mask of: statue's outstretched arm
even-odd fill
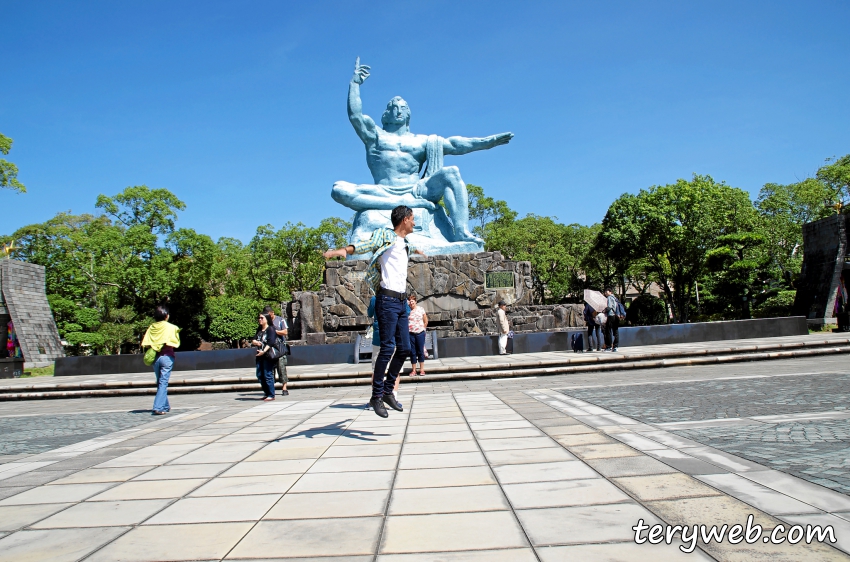
[[[469,138],[457,136],[446,138],[443,144],[443,152],[447,155],[460,155],[475,151],[489,149],[500,145],[507,144],[514,137],[513,133],[508,132],[494,135],[482,138]]]
[[[361,65],[358,57],[355,64],[355,71],[349,86],[348,101],[348,113],[349,119],[358,135],[365,144],[376,138],[376,125],[372,118],[362,113],[362,102],[360,96],[360,85],[369,77],[370,71],[370,67],[365,65]]]

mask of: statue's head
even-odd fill
[[[385,127],[390,124],[397,125],[401,125],[403,124],[409,126],[410,118],[411,114],[410,109],[406,101],[399,96],[395,96],[388,103],[386,109],[381,118],[382,125]]]

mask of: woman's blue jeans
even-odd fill
[[[274,368],[275,362],[270,361],[264,357],[259,357],[256,362],[256,375],[261,385],[265,396],[274,397],[275,393]]]
[[[157,358],[154,364],[154,370],[157,382],[157,392],[155,396],[153,407],[153,411],[162,411],[166,412],[170,411],[170,405],[168,399],[167,392],[170,376],[174,363],[174,358],[164,355]]]
[[[411,359],[412,364],[417,364],[415,363],[423,364],[425,360],[425,338],[426,332],[424,331],[418,333],[410,333]]]

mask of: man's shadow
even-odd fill
[[[389,434],[383,434],[360,430],[345,430],[343,425],[353,420],[348,419],[324,426],[306,429],[299,432],[281,437],[272,441],[282,441],[299,437],[306,437],[311,439],[317,436],[323,436],[327,435],[334,436],[346,435],[347,437],[363,441],[374,442],[378,440],[369,437],[389,436]]]

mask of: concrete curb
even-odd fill
[[[571,365],[556,361],[539,363],[553,363],[545,367],[532,366],[512,369],[446,369],[454,372],[439,374],[431,374],[418,378],[402,377],[403,384],[421,384],[425,383],[558,375],[617,370],[628,370],[702,365],[797,358],[850,353],[850,341],[839,340],[837,347],[833,341],[829,347],[822,342],[815,344],[780,344],[773,346],[749,346],[737,349],[808,347],[813,349],[732,353],[721,349],[719,354],[709,354],[704,350],[677,354],[672,358],[659,358],[667,353],[653,354],[645,360],[614,356],[615,360],[605,360],[601,357],[582,365]],[[12,387],[0,388],[0,401],[8,401],[154,395],[157,389],[148,381],[129,381],[123,382],[53,385],[57,387],[76,387],[76,390],[51,390],[31,388],[31,392],[8,392]],[[180,381],[169,388],[169,394],[194,394],[232,392],[254,392],[260,390],[259,382],[249,377],[238,377],[235,384],[222,383],[199,385],[199,381]],[[289,389],[354,386],[370,385],[371,377],[353,376],[349,374],[343,377],[326,377],[309,380],[289,380]]]

